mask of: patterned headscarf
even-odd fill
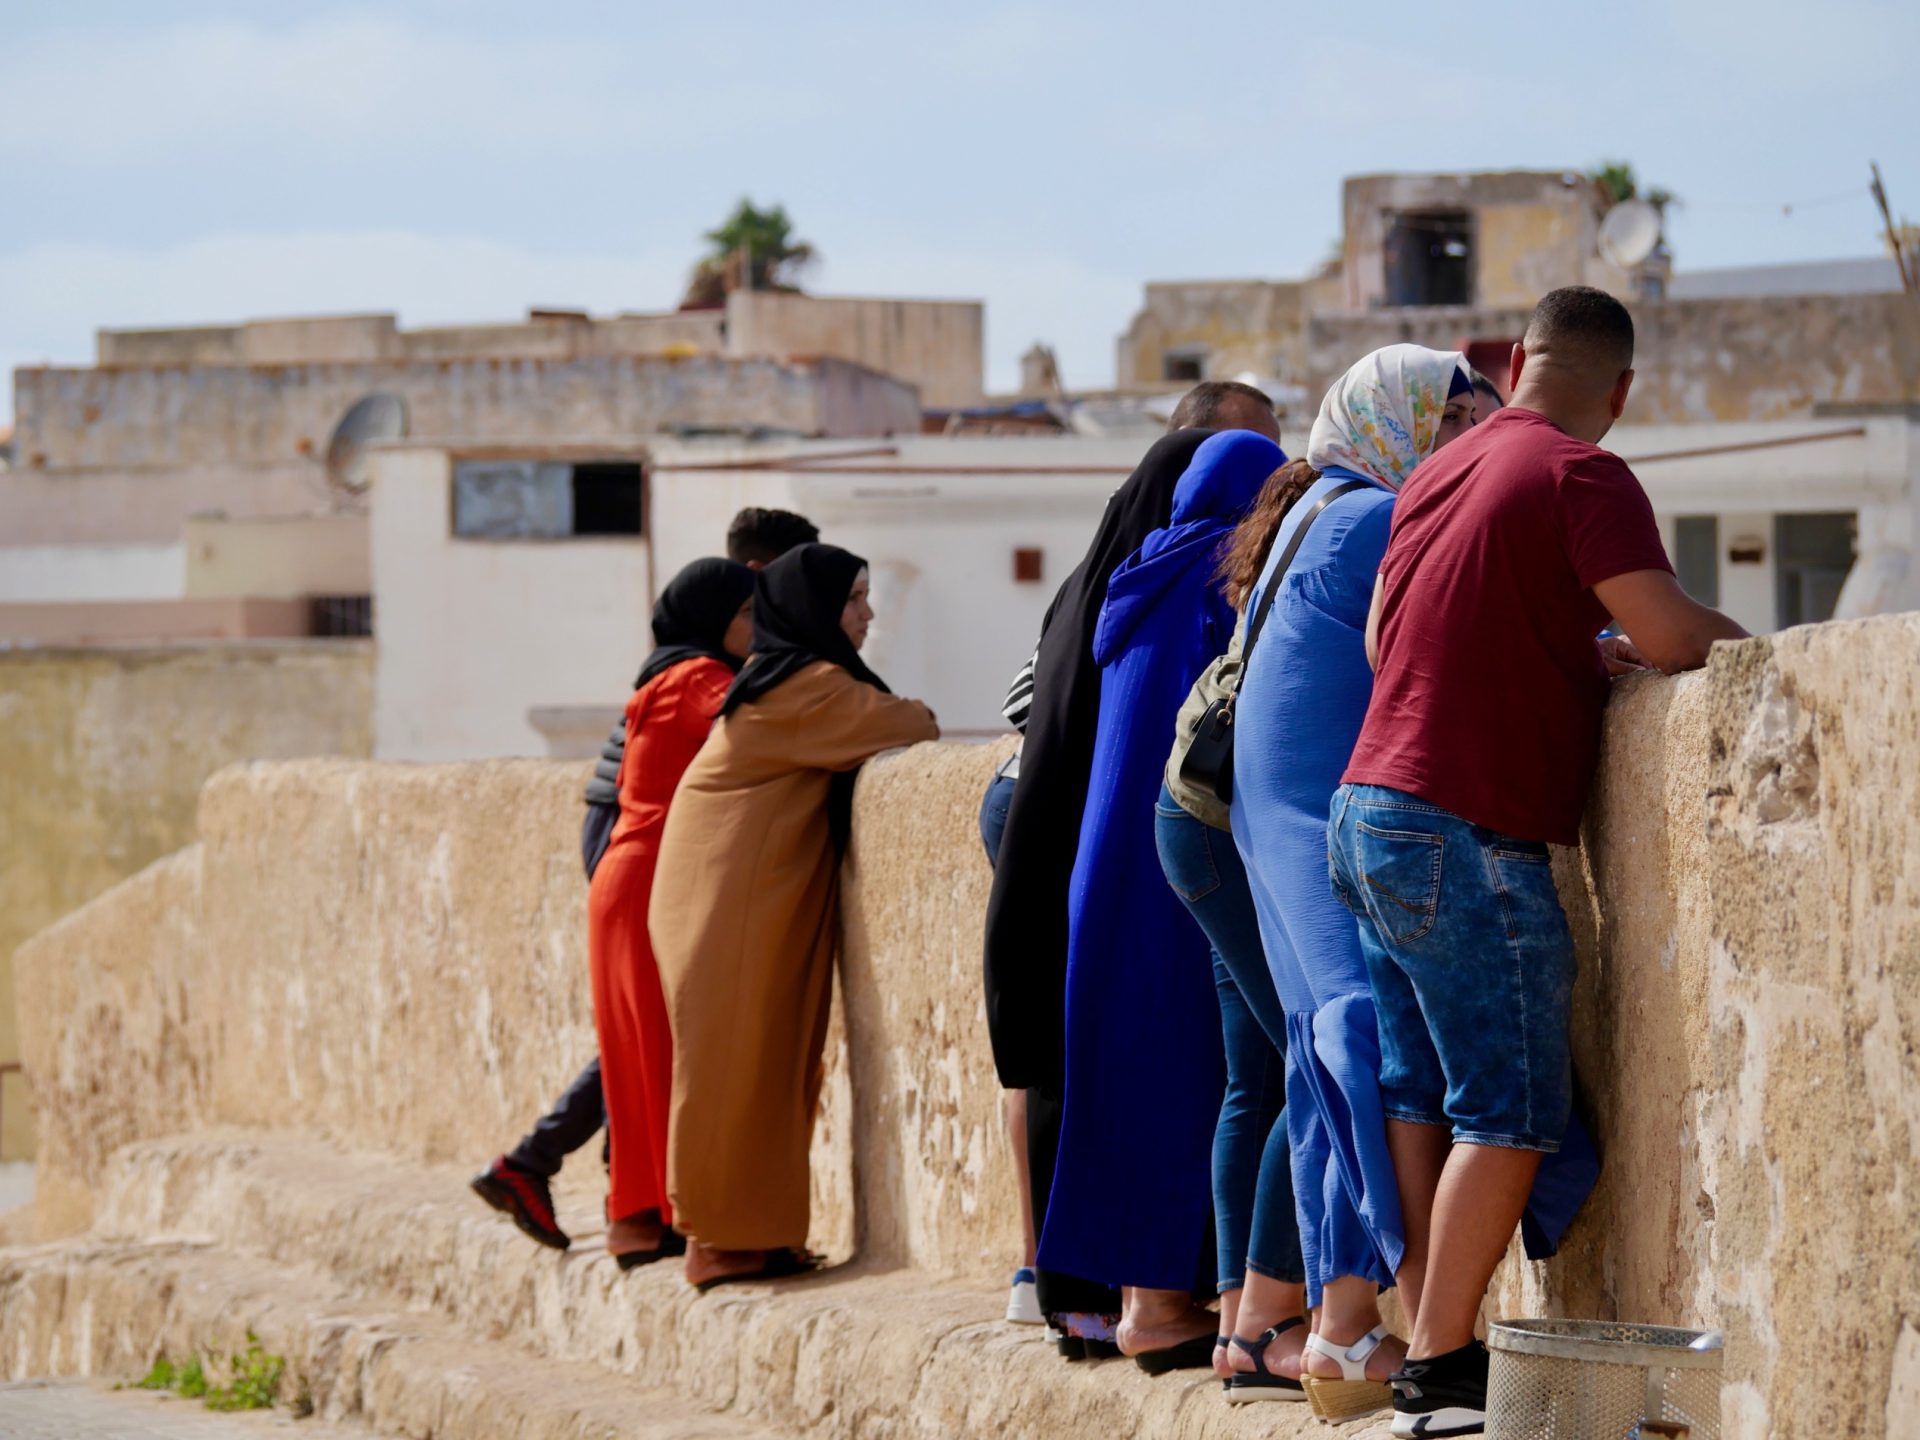
[[[1456,376],[1466,371],[1466,360],[1460,352],[1445,352],[1403,342],[1375,350],[1353,365],[1328,391],[1312,427],[1306,458],[1316,471],[1339,467],[1375,478],[1397,491],[1414,469],[1434,449],[1446,402]]]

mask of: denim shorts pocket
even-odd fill
[[[1552,861],[1551,853],[1546,844],[1513,840],[1500,840],[1489,847],[1490,853],[1499,859],[1550,866]]]
[[[1389,944],[1409,944],[1424,937],[1435,927],[1446,837],[1430,832],[1381,829],[1361,821],[1356,824],[1358,835],[1359,884],[1363,888],[1366,910]]]

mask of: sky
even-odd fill
[[[1477,6],[1079,3],[904,5],[387,0],[378,6],[274,0],[0,0],[0,366],[88,363],[94,330],[344,311],[395,310],[405,325],[512,319],[534,305],[610,311],[672,308],[708,230],[743,196],[783,204],[822,258],[806,282],[818,292],[985,299],[990,386],[1013,386],[1020,353],[1036,339],[1054,344],[1070,386],[1110,383],[1114,348],[1149,279],[1304,275],[1336,244],[1342,177],[1385,170],[1582,169],[1619,157],[1682,198],[1667,228],[1679,269],[1875,254],[1878,219],[1866,192],[1869,160],[1880,161],[1896,209],[1920,219],[1920,6],[1909,0],[1667,0]]]

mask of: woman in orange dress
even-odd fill
[[[620,814],[589,890],[589,941],[594,1003],[611,1146],[608,1247],[624,1270],[684,1251],[684,1241],[674,1232],[666,1185],[667,1130],[673,1065],[671,1031],[648,931],[649,902],[667,811],[682,775],[700,749],[750,645],[754,573],[729,559],[701,559],[685,567],[663,591],[651,618],[656,647],[643,665],[626,708],[626,742],[618,780]]]

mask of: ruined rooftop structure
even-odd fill
[[[1652,424],[1785,419],[1809,415],[1816,404],[1920,403],[1920,297],[1903,294],[1892,261],[1843,262],[1706,273],[1691,281],[1659,243],[1629,268],[1607,259],[1599,239],[1608,204],[1588,176],[1570,170],[1351,176],[1342,187],[1343,232],[1337,258],[1304,280],[1150,281],[1142,308],[1117,344],[1116,368],[1120,384],[1249,376],[1270,381],[1309,414],[1326,387],[1352,360],[1378,346],[1404,341],[1461,350],[1504,389],[1506,358],[1540,295],[1561,285],[1590,284],[1619,296],[1634,313],[1638,337],[1631,419]]]
[[[721,310],[595,318],[545,311],[513,324],[402,330],[392,315],[332,316],[167,330],[99,331],[93,367],[28,367],[15,372],[15,467],[0,486],[0,530],[8,545],[169,543],[188,515],[212,511],[240,519],[311,512],[332,500],[328,457],[350,412],[373,398],[392,406],[402,431],[481,443],[506,438],[578,443],[651,434],[722,432],[865,437],[916,431],[928,396],[963,405],[981,395],[981,306],[958,302],[834,299],[779,292],[735,291]]]

